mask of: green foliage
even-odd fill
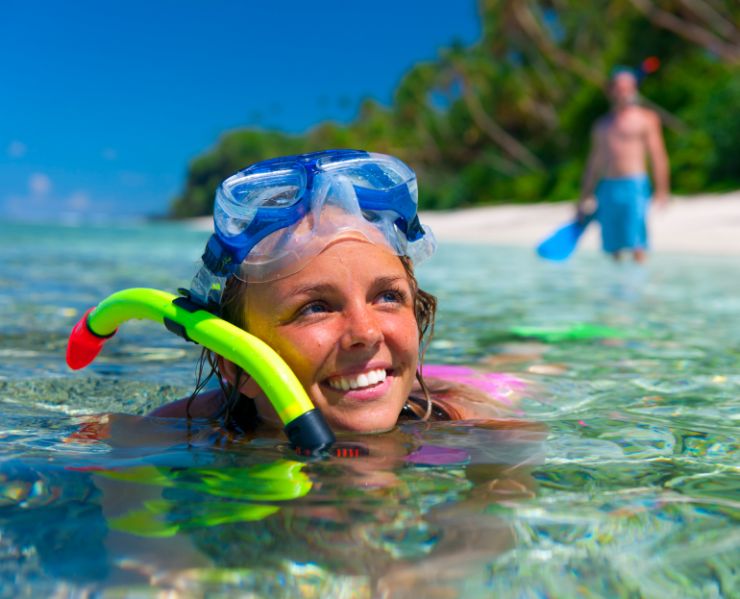
[[[398,155],[416,169],[420,182],[420,201],[425,209],[446,209],[506,202],[563,201],[577,197],[589,146],[591,125],[610,108],[603,91],[609,70],[616,64],[638,66],[648,55],[660,58],[661,69],[645,78],[642,95],[662,111],[671,166],[673,192],[684,193],[740,187],[740,76],[736,39],[738,8],[722,2],[700,15],[687,12],[686,4],[675,0],[633,2],[629,0],[566,1],[553,4],[547,0],[479,0],[483,38],[470,48],[455,44],[441,51],[437,60],[414,65],[398,85],[390,109],[369,100],[364,101],[354,122],[347,126],[325,121],[302,135],[287,135],[278,131],[247,129],[226,133],[213,148],[191,161],[183,193],[172,203],[171,214],[177,217],[210,214],[217,183],[252,162],[274,156],[339,147],[361,148]],[[724,40],[721,50],[707,48],[650,18],[659,10],[667,11],[674,19],[705,30],[710,38]],[[653,13],[641,12],[636,5],[652,5]]]

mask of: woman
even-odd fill
[[[86,429],[87,439],[105,437],[109,448],[144,447],[155,456],[141,467],[97,472],[96,485],[101,489],[109,543],[117,553],[140,556],[137,564],[126,559],[125,566],[162,581],[162,572],[171,572],[174,586],[200,568],[244,568],[272,572],[306,560],[328,572],[365,577],[372,596],[425,596],[450,590],[468,572],[489,573],[486,563],[515,544],[510,525],[489,509],[492,503],[531,497],[535,484],[529,472],[543,438],[541,427],[512,419],[498,420],[494,417],[513,412],[503,396],[522,383],[510,377],[488,378],[467,368],[421,366],[434,322],[436,299],[419,288],[412,269],[435,251],[434,237],[418,220],[416,176],[405,164],[392,157],[346,149],[277,159],[253,165],[224,181],[216,196],[215,227],[190,290],[190,298],[266,342],[284,359],[334,432],[379,433],[350,441],[365,450],[362,456],[337,454],[317,461],[288,461],[283,451],[190,452],[191,447],[225,445],[221,426],[188,425],[188,451],[174,452],[175,466],[159,453],[162,446],[180,448],[184,425],[175,419],[115,417]],[[206,351],[202,364],[209,362],[221,388],[190,396],[154,410],[153,416],[216,419],[250,437],[282,437],[282,425],[261,387],[235,364]],[[459,423],[455,429],[395,425],[403,419],[456,420],[476,418],[476,423]],[[398,553],[393,541],[402,530],[423,539],[412,553]],[[177,535],[178,541],[163,551],[159,541]],[[393,506],[379,514],[378,505]],[[423,377],[430,371],[443,377]],[[236,447],[245,438],[236,434]]]
[[[432,394],[424,380],[421,362],[433,328],[437,299],[418,288],[413,268],[434,253],[436,242],[430,230],[420,224],[417,213],[417,186],[414,172],[397,158],[354,150],[332,150],[259,162],[224,180],[217,193],[214,214],[215,232],[207,244],[202,267],[191,286],[191,297],[267,343],[286,361],[330,426],[335,430],[371,433],[391,430],[401,418],[439,419],[489,418],[507,411],[502,403],[468,385],[434,381]],[[243,429],[280,428],[280,422],[261,388],[230,361],[205,353],[222,388],[194,396],[154,410],[154,416],[224,417],[228,424]]]

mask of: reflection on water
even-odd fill
[[[736,418],[740,379],[737,368],[740,343],[740,265],[724,259],[654,256],[646,268],[613,264],[601,256],[584,254],[560,266],[538,262],[532,252],[495,248],[446,247],[419,273],[424,286],[440,296],[441,314],[428,361],[505,372],[524,381],[518,420],[405,425],[386,435],[343,439],[366,445],[366,457],[311,460],[294,455],[281,439],[229,438],[206,422],[187,424],[139,417],[153,407],[188,392],[198,349],[150,323],[128,323],[89,370],[71,374],[62,361],[67,332],[85,308],[121,287],[150,286],[172,290],[187,284],[206,236],[171,224],[131,230],[0,227],[0,494],[0,597],[106,592],[154,596],[159,592],[267,597],[571,597],[575,596],[730,597],[737,592],[739,558]],[[514,327],[571,327],[588,324],[620,331],[606,336],[526,336]]]

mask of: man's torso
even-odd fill
[[[647,152],[647,140],[651,113],[647,109],[637,106],[633,106],[623,110],[611,113],[600,120],[598,127],[598,139],[606,158],[606,170],[604,174],[608,178],[618,178],[639,175],[647,172],[646,156]]]

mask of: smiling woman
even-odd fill
[[[433,324],[437,299],[419,288],[413,272],[414,265],[432,255],[436,244],[431,231],[420,224],[417,214],[417,188],[415,175],[405,164],[390,156],[350,150],[336,150],[264,161],[251,166],[225,180],[216,194],[215,233],[208,242],[202,267],[192,282],[191,299],[208,305],[228,321],[264,341],[283,358],[331,427],[336,430],[370,433],[391,430],[402,417],[447,420],[463,417],[490,417],[496,402],[479,391],[477,401],[468,401],[477,391],[459,383],[446,385],[437,398],[431,396],[419,365]],[[192,396],[153,411],[154,416],[221,417],[228,426],[244,431],[279,428],[281,422],[260,384],[230,361],[205,350],[202,360],[209,363],[222,388],[201,394],[202,380]],[[456,397],[454,387],[466,389]]]

